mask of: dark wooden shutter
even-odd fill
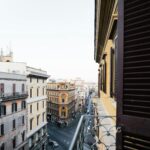
[[[107,87],[106,82],[107,78],[106,80],[107,68],[107,64],[105,59],[104,68],[104,91],[106,94],[106,85]]]
[[[12,103],[12,112],[14,112],[14,103]]]
[[[99,71],[98,74],[98,97],[100,97],[100,90],[101,80],[101,76],[100,69],[97,71]]]
[[[17,103],[15,103],[15,111],[17,111]]]
[[[6,115],[6,105],[2,105],[1,108],[1,113],[2,115]]]
[[[24,101],[24,108],[26,108],[26,101]]]
[[[1,150],[5,150],[5,145],[6,144],[2,143],[0,149]]]
[[[122,131],[117,133],[117,149],[122,150],[150,150],[150,38],[149,34],[150,30],[150,1],[140,0],[119,0],[119,8],[118,31],[118,47],[116,60],[117,62],[117,74],[116,78],[117,84],[116,83],[117,93],[117,126],[121,126]]]
[[[112,47],[110,50],[110,97],[113,97],[114,93],[113,89],[114,85],[114,70],[115,72],[114,67],[114,50]]]
[[[16,84],[13,84],[13,95],[17,94],[16,93]]]
[[[106,92],[106,82],[107,78],[106,80],[107,69],[107,65],[106,60],[104,60],[103,69],[102,68],[103,72],[102,82],[103,88],[102,87],[103,92],[107,93]]]
[[[103,66],[101,66],[101,89],[103,92]]]
[[[1,135],[4,135],[4,124],[1,124]]]

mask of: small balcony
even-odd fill
[[[28,97],[28,96],[27,92],[16,92],[12,93],[0,93],[0,99],[2,99],[2,101],[16,100],[24,99]]]
[[[115,116],[109,116],[91,115],[84,115],[82,116],[81,116],[80,120],[76,129],[76,131],[72,140],[69,150],[115,150],[116,148],[116,132],[120,130],[118,129],[116,129],[116,124],[115,126],[116,118]]]

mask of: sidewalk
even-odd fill
[[[99,98],[93,98],[93,103],[97,104],[96,105],[96,114],[102,117],[98,117],[99,119],[99,124],[101,124],[101,125],[98,130],[100,131],[98,131],[99,133],[99,137],[100,141],[104,143],[103,145],[102,143],[97,145],[99,150],[105,150],[107,148],[111,150],[115,150],[117,148],[115,147],[116,137],[115,139],[116,130],[115,126],[116,118],[111,119],[106,116],[110,116],[110,115],[106,109],[106,107],[104,107],[104,105],[101,99]],[[107,108],[109,107],[108,105]],[[111,110],[110,108],[109,110]],[[106,117],[104,117],[105,115]]]

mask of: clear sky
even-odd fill
[[[97,81],[97,71],[98,67],[94,60],[94,0],[0,0],[0,47],[3,47],[5,51],[10,44],[14,54],[14,60],[20,62],[26,62],[30,66],[40,68],[45,70],[54,78],[71,78],[80,77],[85,80],[90,81]]]

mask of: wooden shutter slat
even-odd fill
[[[140,0],[132,0],[130,3],[126,0],[125,1],[125,5],[129,7],[130,6],[134,5],[135,3],[139,1]]]
[[[139,33],[144,32],[144,31],[140,29],[146,28],[144,29],[148,29],[150,25],[148,24],[150,20],[150,18],[149,18],[145,20],[141,20],[137,22],[129,23],[131,24],[126,24],[125,28],[127,29],[124,31],[125,39],[127,35],[128,37],[128,33],[131,33],[131,35],[136,33],[138,32],[134,32],[138,30],[139,32]]]

